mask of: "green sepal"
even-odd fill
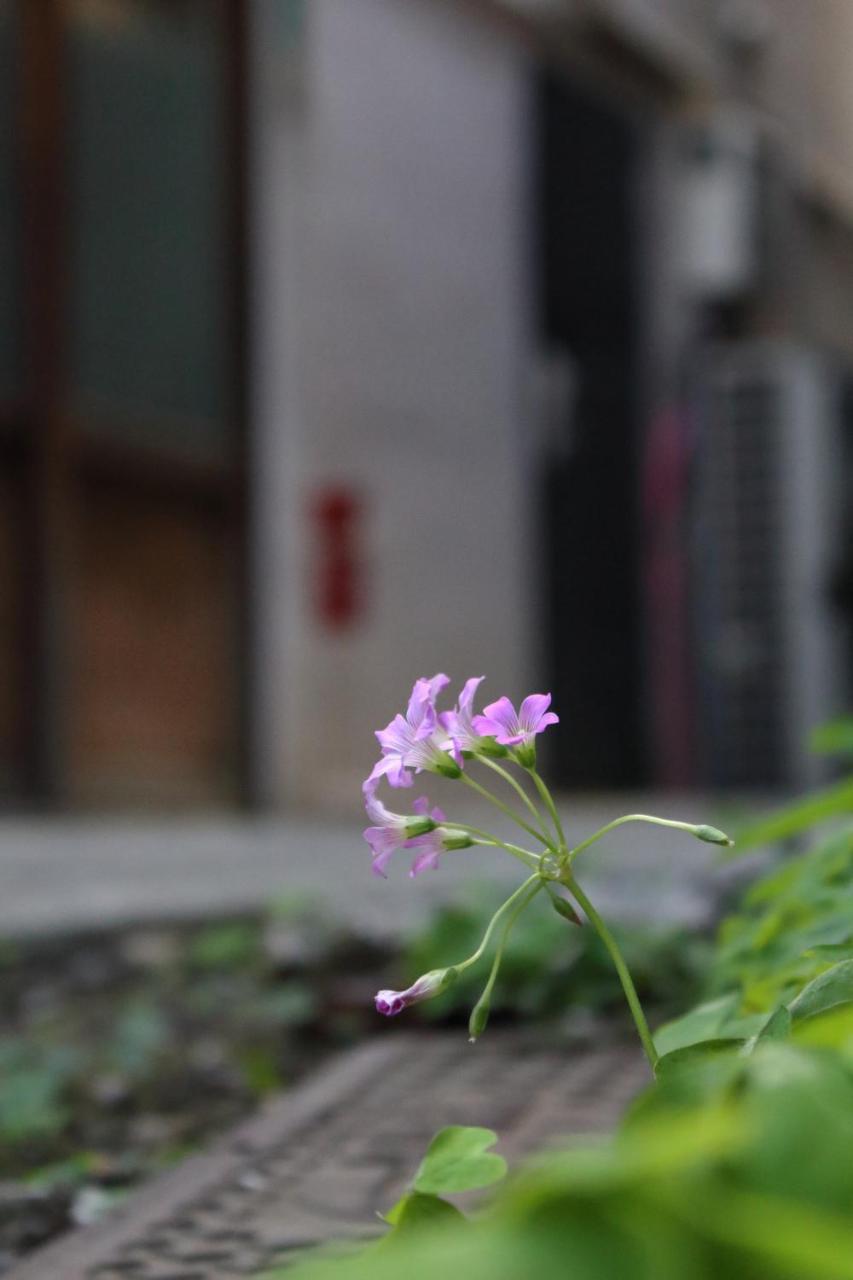
[[[470,836],[463,832],[449,833],[442,840],[443,847],[447,851],[461,850],[473,847],[475,842]]]
[[[511,753],[513,757],[521,767],[527,770],[531,770],[535,768],[536,762],[536,746],[534,741],[527,743],[523,743],[513,748]]]
[[[406,825],[406,834],[408,838],[414,838],[418,836],[430,833],[436,829],[437,824],[432,818],[426,817],[414,817],[407,820]]]

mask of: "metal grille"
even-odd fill
[[[714,382],[708,402],[707,429],[702,451],[703,513],[700,553],[704,561],[699,604],[701,632],[707,667],[706,710],[712,748],[711,770],[717,783],[730,786],[771,785],[784,782],[787,766],[783,718],[785,697],[783,521],[786,515],[782,485],[784,389],[760,371],[732,372]]]

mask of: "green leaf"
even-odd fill
[[[777,1007],[777,1008],[759,1031],[746,1041],[741,1052],[745,1056],[751,1055],[759,1044],[765,1041],[783,1041],[788,1039],[791,1033],[792,1019],[789,1009],[784,1004]]]
[[[836,817],[849,815],[853,808],[853,779],[847,779],[839,783],[801,798],[748,826],[737,834],[737,850],[732,856],[736,856],[758,846],[774,843],[802,833],[818,823]]]
[[[490,1129],[460,1126],[451,1126],[440,1130],[433,1139],[413,1181],[413,1191],[431,1194],[452,1194],[491,1185],[505,1176],[507,1166],[503,1158],[487,1150],[497,1142],[497,1134]]]
[[[826,959],[834,958],[838,959],[847,958],[853,958],[853,935],[849,935],[841,940],[829,943],[817,943],[809,947],[806,952],[807,956],[813,954]]]
[[[230,970],[245,968],[255,961],[260,952],[260,931],[257,923],[240,921],[228,921],[223,923],[214,923],[202,929],[194,939],[189,949],[188,961],[194,969],[209,971]]]
[[[820,974],[801,991],[788,1007],[793,1020],[798,1021],[822,1012],[832,1007],[853,1001],[853,960],[845,960]]]
[[[733,992],[698,1006],[685,1015],[664,1025],[654,1035],[655,1045],[659,1054],[663,1056],[688,1046],[716,1038],[739,1004],[739,993]]]
[[[743,1046],[744,1040],[728,1038],[719,1038],[707,1040],[680,1048],[663,1055],[659,1058],[655,1067],[655,1074],[658,1081],[667,1082],[682,1074],[708,1065],[719,1059],[732,1056],[733,1052]]]
[[[394,1229],[389,1238],[454,1221],[465,1220],[464,1215],[454,1206],[437,1196],[416,1191],[412,1191],[403,1196],[383,1218]]]
[[[794,1037],[797,1043],[809,1046],[826,1047],[837,1049],[853,1044],[853,1004],[847,1003],[835,1006],[829,1010],[803,1019],[797,1023]]]
[[[817,754],[848,757],[853,757],[853,716],[843,716],[821,725],[812,732],[809,742],[810,750]]]

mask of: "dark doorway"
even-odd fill
[[[640,561],[637,506],[636,230],[634,178],[637,154],[637,134],[629,120],[551,74],[542,74],[537,87],[538,315],[543,352],[570,367],[573,395],[564,398],[563,419],[548,443],[541,477],[546,653],[550,687],[563,718],[550,762],[560,786],[625,788],[643,782],[640,712],[641,633],[639,601]]]

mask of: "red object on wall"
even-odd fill
[[[316,612],[320,623],[332,630],[340,630],[356,622],[362,610],[360,583],[360,551],[362,506],[357,494],[343,486],[329,486],[316,493],[310,503],[315,546],[313,585]]]

